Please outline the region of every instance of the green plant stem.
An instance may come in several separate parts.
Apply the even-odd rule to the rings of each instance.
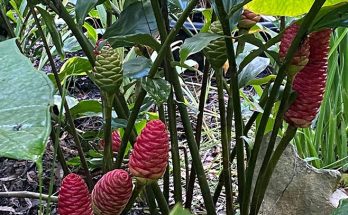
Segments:
[[[277,76],[268,99],[267,100],[256,135],[254,145],[248,165],[246,176],[246,183],[244,187],[243,194],[244,196],[242,200],[243,204],[241,206],[241,215],[247,215],[248,211],[251,193],[251,186],[258,154],[262,140],[263,140],[264,133],[267,123],[270,114],[282,81],[286,74],[285,72],[288,67],[289,63],[297,49],[300,44],[303,37],[307,32],[310,27],[313,20],[316,15],[326,0],[316,0],[313,4],[308,14],[304,18],[300,28],[289,49],[285,59],[284,64],[280,68]]]
[[[137,198],[141,192],[142,192],[146,185],[147,184],[137,179],[135,185],[135,186],[133,190],[132,195],[126,206],[123,210],[121,214],[122,215],[127,215],[130,210],[133,206]]]
[[[174,69],[170,67],[171,71],[168,72],[169,75],[168,78],[174,89],[175,94],[178,101],[178,107],[181,117],[191,154],[194,167],[196,170],[198,179],[202,193],[206,208],[208,214],[216,214],[209,188],[201,160],[198,147],[194,137],[193,130],[191,126],[191,122],[185,105],[184,106],[185,102],[178,75]],[[154,13],[160,34],[161,38],[166,41],[170,38],[171,34],[167,35],[165,24],[163,21],[161,11],[158,0],[151,0],[152,5]],[[167,57],[165,60],[168,66],[170,63],[173,59],[172,53],[171,53],[169,48],[165,50]],[[187,7],[178,21],[177,24],[179,24],[186,10],[191,7],[193,9],[197,3],[197,0],[192,0]],[[163,48],[165,41],[162,46]]]
[[[60,133],[61,125],[62,127],[63,115],[63,105],[61,105],[65,103],[65,94],[63,94],[62,97],[62,102],[60,106],[58,120],[58,132],[56,133],[54,133],[55,128],[53,127],[52,126],[51,135],[53,134],[55,136],[52,136],[52,141],[54,150],[53,151],[53,160],[51,168],[50,180],[48,193],[49,197],[47,201],[47,206],[48,208],[46,212],[47,215],[50,214],[51,210],[50,206],[51,200],[50,198],[53,192],[54,176],[54,170],[56,167],[56,159],[58,148],[60,148],[59,145],[59,138],[58,134]]]
[[[69,107],[67,103],[68,102],[63,102],[65,112],[65,116],[68,122],[70,129],[70,133],[73,137],[74,141],[76,145],[79,156],[81,163],[81,165],[84,170],[86,178],[86,181],[89,188],[91,190],[93,186],[93,183],[91,175],[89,171],[88,167],[84,154],[79,137],[77,133],[73,119],[71,115]],[[45,36],[33,6],[30,5],[30,9],[36,23],[38,30],[41,35],[43,44],[52,69],[58,90],[61,96],[63,96],[63,89],[59,78],[57,69],[51,53]]]
[[[265,180],[264,175],[275,146],[277,137],[278,136],[278,132],[283,123],[283,117],[288,107],[288,102],[290,95],[291,91],[292,81],[289,77],[283,92],[283,95],[275,121],[271,135],[270,139],[267,145],[267,148],[262,164],[257,178],[251,203],[251,207],[250,211],[255,211],[255,207],[257,207],[258,200],[259,194],[263,180]]]
[[[54,125],[52,125],[52,128],[50,136],[52,141],[54,144],[58,144],[57,153],[57,158],[61,165],[63,170],[64,176],[68,175],[70,172],[70,171],[66,163],[66,161],[64,157],[64,155],[61,148],[59,143],[59,139],[56,139],[56,133],[54,127]]]
[[[195,134],[196,143],[198,144],[198,147],[200,147],[202,128],[203,123],[204,109],[206,100],[207,88],[209,73],[210,64],[209,63],[207,59],[206,58],[205,62],[201,87],[201,91],[199,99],[199,103],[197,120]],[[191,169],[189,180],[187,187],[185,206],[185,208],[186,208],[190,209],[192,204],[194,185],[196,177],[196,172],[193,166]]]
[[[199,0],[192,0],[185,9],[177,22],[175,26],[170,32],[162,45],[157,57],[154,62],[149,72],[148,78],[153,78],[157,72],[158,68],[161,64],[168,50],[170,50],[170,45],[186,20],[195,6]],[[141,89],[139,93],[135,102],[134,107],[129,117],[126,129],[125,130],[124,135],[122,139],[121,145],[116,163],[116,168],[120,167],[122,163],[126,147],[132,130],[141,106],[145,97],[147,93],[144,89]]]
[[[82,31],[71,16],[63,4],[61,0],[54,0],[55,6],[55,8],[51,8],[57,10],[58,14],[66,23],[76,38],[80,45],[82,49],[93,66],[94,66],[95,58],[93,54],[93,46],[86,36],[84,35]]]
[[[245,125],[244,130],[244,135],[247,136],[248,136],[248,133],[260,113],[255,111],[251,116]],[[268,96],[268,91],[269,87],[267,86],[264,90],[259,102],[259,106],[263,108],[267,100]]]
[[[229,26],[229,20],[224,8],[222,0],[216,0],[216,5],[221,24],[223,29],[224,35],[226,35],[225,40],[227,51],[229,63],[229,72],[231,79],[230,88],[232,93],[234,116],[235,122],[236,144],[237,162],[238,182],[239,198],[242,199],[244,194],[242,191],[244,187],[245,182],[244,155],[244,142],[242,138],[243,134],[243,123],[241,111],[240,98],[239,89],[237,68],[235,58],[235,54],[234,50],[233,41],[230,39],[231,35],[231,30]],[[240,207],[241,209],[244,201],[240,201]],[[232,203],[226,203],[231,205]]]
[[[114,102],[113,103],[114,109],[116,113],[119,118],[127,120],[129,116],[129,110],[127,105],[122,105],[123,102],[121,101],[124,99],[123,95],[119,95],[116,93],[114,98]],[[137,134],[136,136],[136,131],[134,128],[132,132],[131,130],[130,139],[130,144],[133,146],[136,140]]]
[[[104,129],[104,143],[105,141],[103,156],[103,161],[102,168],[104,173],[105,173],[112,170],[113,168],[113,161],[112,140],[112,133],[111,129],[112,113],[112,107],[114,98],[114,94],[103,92],[103,109]]]
[[[13,28],[10,23],[6,15],[6,13],[4,7],[6,7],[6,5],[0,4],[0,17],[1,23],[4,23],[5,28],[7,32],[11,38],[15,38],[16,36],[13,30]]]
[[[170,171],[169,164],[166,168],[166,170],[163,176],[163,194],[165,199],[168,204],[169,202],[169,195],[170,189],[169,191],[170,187],[169,185],[170,181]]]
[[[150,212],[150,214],[158,215],[156,214],[158,214],[157,205],[155,200],[155,196],[153,191],[150,185],[147,185],[145,188],[146,193],[146,197]]]
[[[169,213],[169,207],[164,195],[163,194],[157,182],[152,182],[151,185],[150,185],[156,197],[157,202],[159,207],[162,214],[163,215],[168,215]]]
[[[171,151],[172,157],[173,173],[174,193],[174,197],[175,203],[183,202],[182,201],[182,196],[181,175],[180,158],[179,151],[177,134],[176,121],[176,114],[174,101],[173,97],[173,93],[171,92],[169,97],[167,106],[168,106],[169,129],[171,142]]]
[[[265,171],[264,176],[265,174],[264,179],[260,185],[260,189],[257,204],[255,205],[251,205],[250,215],[257,215],[259,210],[270,180],[273,172],[276,166],[276,165],[284,151],[296,133],[297,130],[298,129],[292,126],[289,126],[283,137],[280,142],[273,154]]]
[[[231,173],[230,158],[229,160],[230,152],[230,148],[227,135],[226,115],[224,95],[223,86],[222,79],[223,81],[223,75],[222,68],[218,69],[215,69],[215,75],[217,84],[218,92],[218,99],[220,116],[221,134],[222,151],[223,163],[223,172],[225,185],[226,201],[226,214],[228,215],[233,214],[233,207],[232,188]]]
[[[169,186],[170,180],[169,169],[169,165],[168,167],[167,165],[166,170],[163,176],[163,194],[165,199],[168,204],[169,201]],[[164,105],[162,104],[158,106],[159,117],[162,122],[166,124],[165,116]]]
[[[237,49],[236,50],[236,54],[237,56],[242,53],[243,53],[245,46],[245,40],[242,40],[238,41]],[[238,36],[241,36],[248,33],[248,29],[241,28],[243,29],[239,29]]]

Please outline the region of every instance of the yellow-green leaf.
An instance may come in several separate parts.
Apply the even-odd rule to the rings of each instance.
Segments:
[[[256,13],[265,15],[282,16],[298,16],[307,13],[311,7],[314,2],[314,0],[253,0],[248,5],[247,3],[246,8]],[[348,0],[326,0],[325,5],[324,3],[325,6],[334,5],[343,2],[348,2]]]

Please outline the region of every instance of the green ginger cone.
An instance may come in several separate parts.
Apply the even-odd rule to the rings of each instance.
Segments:
[[[219,38],[219,39],[212,41],[204,50],[205,55],[211,64],[214,69],[220,68],[224,65],[227,60],[226,47],[224,38]],[[223,35],[221,24],[219,21],[216,21],[211,24],[210,28],[210,32],[217,34]]]
[[[108,43],[104,43],[101,39],[97,43],[95,51],[96,56],[96,60],[94,70],[94,76],[96,85],[103,91],[107,93],[114,93],[121,86],[122,82],[122,63],[119,55]]]

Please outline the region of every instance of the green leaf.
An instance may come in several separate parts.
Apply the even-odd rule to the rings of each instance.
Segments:
[[[167,100],[169,96],[171,88],[170,84],[165,80],[163,79],[159,79],[143,78],[141,82],[143,88],[148,92],[151,97],[157,104],[161,104]]]
[[[0,43],[0,93],[1,91],[0,102],[0,157],[6,157],[14,159],[22,159],[36,161],[40,159],[44,152],[51,127],[50,114],[50,107],[53,103],[53,88],[50,81],[45,74],[34,69],[30,61],[19,52],[14,38]]]
[[[70,109],[78,104],[79,102],[76,98],[69,96],[65,96],[65,99],[68,105],[69,109]],[[59,110],[62,104],[62,99],[60,95],[54,95],[54,105],[58,107]],[[65,109],[63,107],[63,113],[65,113]]]
[[[191,213],[180,204],[176,204],[172,210],[171,209],[170,215],[192,215]]]
[[[113,130],[115,129],[122,128],[126,128],[128,121],[125,119],[116,118],[112,118],[112,120],[111,125]]]
[[[94,7],[95,7],[98,2],[98,0],[77,0],[75,8],[76,16],[77,23],[80,25],[83,25],[85,19],[90,10]]]
[[[95,100],[83,100],[85,101],[81,101],[76,105],[70,109],[71,114],[73,118],[84,117],[89,116],[87,117],[94,116],[98,116],[102,111],[102,107],[101,103]]]
[[[73,35],[72,37],[70,37],[64,40],[64,44],[63,48],[64,52],[76,52],[82,49],[81,48],[81,47],[77,40]]]
[[[61,36],[57,29],[53,18],[47,11],[40,7],[36,7],[40,13],[43,19],[52,38],[54,44],[59,55],[63,58],[64,56],[63,48],[63,44]]]
[[[319,30],[323,28],[331,28],[344,27],[348,27],[348,3],[344,2],[346,3],[342,3],[332,6],[323,7],[318,14],[315,19],[313,27],[312,26],[311,31],[314,31]]]
[[[234,8],[234,6],[238,5],[244,1],[242,0],[222,0],[226,13],[229,13],[231,9],[232,11]],[[242,7],[240,7],[240,9],[233,14],[230,18],[229,20],[230,28],[233,29],[238,23],[240,19],[242,11]],[[213,1],[212,2],[212,6],[217,15],[218,13],[218,11],[215,4],[215,0]]]
[[[72,57],[63,64],[58,75],[62,85],[63,85],[67,78],[71,77],[72,76],[78,76],[87,75],[85,74],[92,70],[92,67],[88,59],[87,59],[83,57]],[[56,82],[54,78],[54,76],[52,73],[48,75],[48,76],[54,84],[55,86],[56,84]]]
[[[338,208],[334,210],[333,214],[331,215],[344,215],[348,214],[348,199],[344,199],[342,200],[341,200]]]
[[[108,28],[107,28],[103,38],[108,38],[116,36],[122,36],[138,34],[147,34],[152,35],[157,32],[157,26],[156,22],[150,2],[137,2],[127,7],[125,10],[123,10],[120,15],[120,18]]]
[[[249,81],[255,80],[258,75],[265,70],[270,63],[270,59],[262,57],[257,57],[249,63],[240,73],[238,76],[239,82],[239,87],[241,88],[245,86],[246,86]]]
[[[123,76],[135,79],[141,78],[147,76],[149,72],[152,65],[152,61],[149,59],[142,56],[138,57],[137,57],[128,61],[123,64]]]
[[[86,21],[83,25],[83,26],[87,31],[87,35],[89,39],[91,39],[93,44],[95,44],[97,42],[98,36],[96,29],[93,29],[95,28],[88,23]]]
[[[185,40],[185,41],[181,47],[180,52],[180,62],[183,63],[187,58],[189,56],[196,53],[201,51],[202,50],[211,42],[224,36],[212,33],[198,33],[192,37]]]
[[[124,47],[130,47],[136,44],[139,44],[148,46],[152,48],[157,51],[159,51],[161,47],[160,43],[154,38],[150,35],[148,34],[144,34],[140,33],[138,34],[132,34],[124,36],[116,36],[108,38],[107,40],[113,48]]]
[[[202,32],[200,33],[206,32],[208,31],[211,24],[212,17],[213,13],[212,15],[212,9],[206,9],[202,11],[202,15],[204,16],[204,24],[200,32]]]
[[[298,16],[307,13],[311,7],[314,2],[314,0],[285,0],[287,1],[281,0],[253,0],[248,5],[247,3],[246,8],[256,13],[265,15],[280,16]],[[328,6],[337,4],[341,2],[345,2],[347,0],[326,0],[324,6]]]

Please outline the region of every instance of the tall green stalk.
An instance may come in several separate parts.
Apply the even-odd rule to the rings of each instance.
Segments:
[[[233,204],[232,192],[231,169],[229,156],[230,152],[230,148],[227,135],[226,115],[224,95],[223,86],[222,79],[223,81],[223,75],[222,68],[215,70],[215,74],[218,90],[218,99],[220,116],[221,134],[222,151],[223,161],[223,171],[225,185],[226,199],[226,214],[228,215],[233,214]]]
[[[290,60],[296,51],[301,42],[302,39],[311,25],[315,17],[326,0],[316,0],[313,4],[308,14],[304,18],[300,28],[289,49],[285,59],[284,64],[280,68],[265,107],[261,119],[256,135],[254,145],[251,156],[246,173],[246,183],[243,190],[243,195],[241,209],[241,215],[248,215],[249,204],[251,195],[251,189],[252,181],[254,174],[255,167],[261,143],[263,139],[265,129],[274,103],[281,84],[286,74],[285,72],[288,67]]]
[[[229,72],[231,78],[230,89],[232,93],[234,115],[235,123],[236,141],[237,161],[238,183],[239,194],[239,198],[242,199],[244,194],[242,191],[244,187],[245,182],[244,167],[244,142],[242,138],[243,134],[243,123],[241,110],[239,89],[237,68],[235,58],[235,53],[233,43],[234,42],[230,39],[231,35],[231,30],[229,26],[229,19],[225,10],[222,0],[216,0],[216,4],[219,18],[222,25],[223,31],[225,36],[225,41],[227,49],[227,53],[229,62],[229,68],[228,72]],[[242,208],[242,201],[240,201],[240,208]],[[228,202],[227,204],[232,204],[232,202]],[[226,181],[226,175],[225,178]]]
[[[114,98],[114,94],[112,94],[104,92],[103,95],[103,110],[104,130],[104,140],[105,146],[104,144],[103,161],[102,167],[103,169],[104,174],[105,173],[112,170],[113,168],[113,161],[112,140],[112,133],[111,129],[112,113],[113,102]]]
[[[206,58],[203,72],[203,76],[201,86],[201,92],[199,98],[199,103],[197,120],[195,132],[195,136],[196,142],[198,145],[199,148],[200,146],[202,129],[204,113],[204,109],[206,100],[206,96],[208,88],[207,86],[208,84],[208,79],[209,75],[210,65],[207,59]],[[191,207],[193,195],[194,185],[196,177],[196,172],[194,168],[192,166],[187,187],[185,206],[185,208],[186,208],[190,209]]]
[[[173,93],[171,92],[169,97],[167,106],[168,106],[169,129],[170,134],[171,146],[172,161],[173,169],[173,173],[174,193],[174,197],[175,203],[179,203],[180,201],[182,204],[182,196],[181,175],[180,156],[179,151],[178,140],[177,136],[176,117],[175,104],[174,102]]]

